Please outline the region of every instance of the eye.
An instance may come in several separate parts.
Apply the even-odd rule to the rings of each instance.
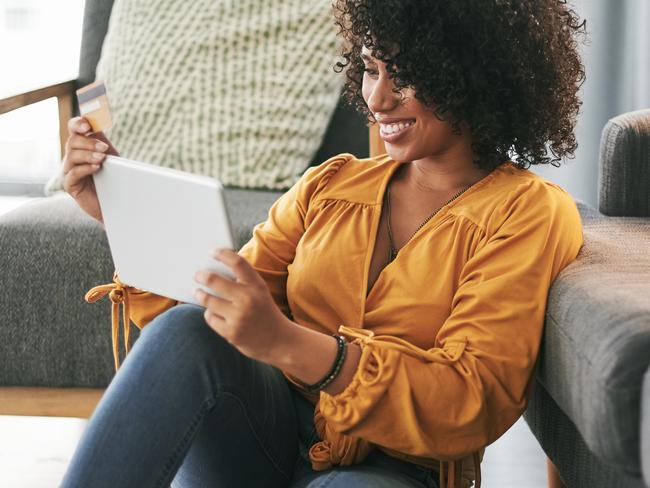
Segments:
[[[365,73],[370,77],[374,79],[375,78],[378,76],[378,71],[372,67],[364,66],[364,73]]]

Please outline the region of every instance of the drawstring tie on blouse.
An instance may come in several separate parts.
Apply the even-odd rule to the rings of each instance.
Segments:
[[[123,303],[123,320],[124,342],[125,354],[128,354],[130,347],[130,309],[128,288],[129,287],[114,277],[115,282],[113,283],[95,286],[87,292],[84,298],[89,303],[93,303],[104,297],[107,293],[112,303],[112,344],[115,370],[117,371],[120,365],[118,344],[119,342],[119,304]]]

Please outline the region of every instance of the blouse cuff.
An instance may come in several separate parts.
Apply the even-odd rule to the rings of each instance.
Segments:
[[[323,416],[334,430],[345,433],[366,417],[384,394],[392,381],[396,371],[396,365],[399,359],[399,351],[379,347],[371,340],[361,337],[357,334],[349,334],[350,331],[359,331],[363,334],[368,331],[361,329],[353,329],[341,327],[338,332],[356,338],[351,342],[361,347],[361,357],[356,371],[351,381],[344,390],[335,395],[331,395],[322,390],[320,396],[320,409]]]
[[[338,432],[347,433],[368,416],[379,403],[392,383],[404,354],[414,357],[425,363],[436,363],[450,365],[459,361],[468,346],[468,338],[448,340],[441,347],[430,350],[421,349],[402,339],[391,336],[377,336],[368,329],[351,328],[342,325],[338,328],[340,334],[353,338],[352,343],[359,345],[362,350],[359,364],[351,381],[344,390],[333,396],[321,390],[320,399],[320,410],[330,426]]]

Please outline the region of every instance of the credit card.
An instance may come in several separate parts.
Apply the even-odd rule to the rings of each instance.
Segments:
[[[113,122],[108,102],[106,87],[103,81],[99,80],[76,90],[76,93],[80,111],[80,115],[87,119],[92,128],[92,132],[99,132],[112,127]]]

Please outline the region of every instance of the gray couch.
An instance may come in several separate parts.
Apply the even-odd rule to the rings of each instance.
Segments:
[[[650,485],[650,141],[650,109],[621,115],[609,121],[602,133],[600,163],[599,211],[577,200],[582,219],[585,244],[577,259],[560,274],[550,289],[545,329],[534,390],[524,417],[549,458],[553,461],[567,486],[591,488],[640,488]]]

